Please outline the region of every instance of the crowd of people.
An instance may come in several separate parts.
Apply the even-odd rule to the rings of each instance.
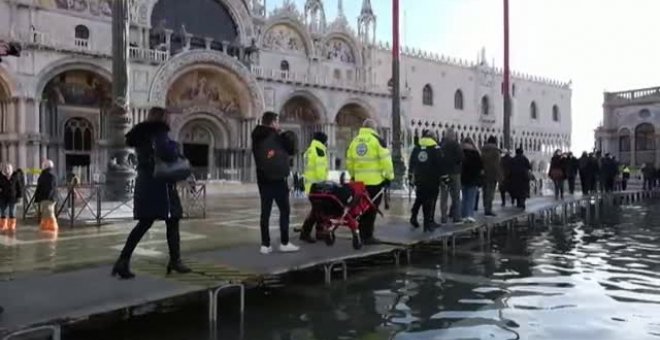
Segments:
[[[423,213],[423,231],[431,231],[447,223],[476,223],[475,213],[478,208],[480,189],[483,194],[483,207],[486,216],[497,216],[492,209],[496,191],[499,186],[503,206],[507,203],[506,195],[509,195],[518,208],[525,209],[525,203],[530,194],[530,182],[534,179],[531,166],[522,149],[517,149],[513,158],[509,153],[498,148],[496,136],[489,137],[486,144],[479,149],[471,138],[466,138],[459,142],[454,131],[450,129],[445,132],[444,138],[439,142],[433,132],[425,129],[411,154],[408,168],[409,172],[408,181],[415,188],[416,198],[412,208],[410,222],[413,227],[419,228],[418,215],[420,207]],[[435,220],[435,206],[439,195],[441,219],[439,224]]]

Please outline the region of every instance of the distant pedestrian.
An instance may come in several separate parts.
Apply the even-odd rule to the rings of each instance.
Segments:
[[[529,161],[525,156],[523,150],[519,148],[516,151],[516,156],[511,160],[510,173],[511,178],[510,185],[510,191],[512,196],[516,201],[518,208],[525,209],[526,207],[526,200],[529,196],[530,188],[530,182],[533,178],[531,175],[531,165]]]
[[[624,164],[621,171],[622,175],[621,182],[621,189],[622,191],[626,191],[628,182],[630,179],[631,172],[630,167],[626,164]]]
[[[290,159],[295,153],[295,137],[288,133],[280,133],[279,116],[273,112],[267,112],[262,115],[261,124],[252,131],[252,149],[256,163],[257,179],[261,201],[261,214],[260,218],[261,240],[260,253],[269,255],[272,251],[269,229],[269,223],[273,202],[277,204],[280,214],[280,244],[279,251],[284,252],[297,252],[300,248],[289,241],[290,203],[287,182],[290,172]]]
[[[169,138],[168,112],[164,108],[154,107],[148,111],[147,120],[136,125],[126,134],[126,145],[135,148],[137,156],[137,176],[135,182],[133,202],[133,216],[138,222],[128,235],[124,246],[112,270],[112,275],[117,276],[121,279],[133,279],[136,275],[130,271],[130,261],[133,253],[138,244],[156,220],[164,220],[166,225],[166,235],[169,252],[169,260],[166,271],[169,275],[172,271],[183,274],[191,272],[190,268],[181,261],[179,224],[183,214],[183,210],[175,182],[170,181],[154,176],[155,165],[158,161],[170,163],[176,161],[180,156],[179,148],[176,142]]]
[[[510,170],[511,162],[512,158],[509,151],[505,150],[504,154],[502,157],[501,162],[502,176],[501,180],[498,185],[501,198],[501,206],[504,207],[506,206],[506,193],[509,192],[509,185],[511,178],[510,174]],[[514,199],[510,193],[512,204],[514,204]]]
[[[480,154],[471,138],[465,138],[463,141],[463,145],[464,157],[462,165],[461,181],[462,187],[462,215],[465,223],[472,223],[476,222],[475,215],[475,202],[477,193],[483,170],[483,165]]]
[[[5,164],[1,175],[0,176],[0,230],[12,232],[16,230],[16,222],[15,207],[19,200],[22,196],[24,188],[24,179],[22,178],[22,171],[19,169],[13,172],[13,166],[10,164]]]
[[[654,167],[651,163],[646,163],[642,166],[643,184],[643,190],[653,190],[654,186],[654,179],[656,171]]]
[[[551,160],[550,169],[548,174],[549,178],[553,181],[554,186],[554,190],[555,200],[564,199],[564,181],[566,177],[565,170],[565,157],[563,157],[560,150],[556,150]]]
[[[486,216],[497,216],[493,211],[493,202],[495,195],[495,191],[498,183],[503,181],[501,152],[497,146],[497,138],[491,135],[488,139],[486,144],[482,147],[481,152],[482,161],[484,169],[483,184],[483,205]]]
[[[572,152],[568,152],[566,159],[566,173],[568,185],[568,190],[570,195],[574,195],[575,191],[576,178],[578,174],[580,163],[578,159],[574,156]]]
[[[598,192],[599,181],[600,163],[598,159],[594,153],[589,154],[588,172],[588,176],[590,180],[589,185],[589,191],[592,195]]]
[[[51,160],[45,160],[42,165],[42,169],[37,181],[37,185],[34,196],[35,203],[39,203],[41,217],[40,226],[40,230],[47,232],[57,232],[59,228],[55,212],[55,206],[57,199],[57,183],[56,176],[53,172],[54,164]]]
[[[589,173],[589,157],[587,152],[583,152],[579,160],[578,161],[578,165],[580,180],[581,187],[583,195],[588,195],[590,190],[591,177]]]
[[[461,201],[460,197],[461,191],[461,178],[462,166],[464,155],[461,145],[457,140],[457,136],[454,129],[450,128],[445,132],[445,136],[441,144],[441,150],[444,158],[447,163],[449,178],[446,185],[441,186],[441,197],[440,201],[441,219],[441,223],[447,223],[450,216],[454,223],[462,223],[461,214]],[[451,196],[451,211],[448,216],[449,200]]]

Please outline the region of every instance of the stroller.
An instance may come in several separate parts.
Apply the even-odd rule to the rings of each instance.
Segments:
[[[323,238],[328,246],[332,246],[336,240],[335,232],[339,227],[344,226],[348,227],[351,231],[353,248],[357,250],[362,247],[362,242],[360,238],[358,229],[359,223],[359,218],[365,213],[371,209],[376,209],[381,216],[383,214],[372,202],[385,193],[382,189],[372,200],[364,184],[360,182],[352,182],[345,184],[339,184],[332,182],[322,182],[313,184],[309,195],[309,199],[312,205],[312,210],[315,216],[314,217],[318,224],[317,229],[317,239]]]

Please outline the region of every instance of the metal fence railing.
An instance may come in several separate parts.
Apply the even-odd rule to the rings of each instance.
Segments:
[[[95,223],[99,225],[105,222],[124,220],[129,220],[133,218],[133,196],[121,201],[111,201],[105,200],[105,184],[88,184],[90,185],[62,186],[57,188],[56,216],[63,222],[67,221],[71,227],[77,223]],[[183,217],[190,219],[206,217],[206,184],[182,182],[176,187],[180,196],[183,210]],[[34,194],[37,186],[27,185],[24,190],[22,206],[23,210],[23,219],[36,218],[40,217],[39,205],[35,203]]]

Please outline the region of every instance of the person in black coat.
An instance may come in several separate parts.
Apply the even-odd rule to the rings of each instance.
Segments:
[[[510,174],[510,170],[511,162],[512,158],[508,149],[504,154],[501,159],[502,179],[498,185],[501,197],[501,206],[504,207],[506,206],[506,194],[508,191],[511,197],[512,204],[514,203],[514,199],[511,195],[509,189],[509,185],[511,178]]]
[[[569,194],[573,195],[575,192],[575,187],[576,179],[579,170],[580,164],[579,160],[574,156],[572,152],[568,152],[566,160],[566,172],[568,184]]]
[[[464,156],[462,164],[461,180],[462,188],[462,215],[465,223],[472,223],[476,222],[475,215],[475,208],[477,195],[482,178],[483,172],[483,163],[480,154],[471,138],[465,138],[463,142],[463,148]]]
[[[439,188],[441,184],[441,178],[447,178],[447,164],[445,164],[440,148],[437,142],[433,137],[433,133],[429,130],[425,130],[422,137],[419,142],[412,151],[409,162],[409,168],[416,190],[416,199],[413,208],[410,222],[416,228],[420,227],[417,221],[417,211],[414,206],[422,207],[424,218],[423,226],[425,232],[430,232],[438,227],[434,219],[435,201],[436,203],[439,193]]]
[[[260,252],[265,255],[272,252],[269,228],[269,223],[273,202],[277,204],[280,214],[280,244],[279,251],[284,252],[294,252],[300,249],[289,241],[289,225],[290,213],[289,190],[286,182],[290,172],[290,159],[296,152],[295,135],[289,131],[280,134],[279,127],[279,116],[273,112],[265,112],[262,117],[261,124],[254,129],[251,136],[252,140],[252,149],[256,166],[257,181],[261,202],[261,214],[260,218],[261,240]]]
[[[39,204],[41,217],[40,224],[41,230],[47,232],[57,232],[59,228],[55,214],[55,206],[57,198],[57,180],[55,175],[52,170],[54,167],[54,163],[50,160],[45,160],[42,165],[42,170],[37,181],[37,185],[34,196],[34,201]]]
[[[589,169],[589,157],[587,152],[583,152],[578,162],[579,173],[581,186],[583,195],[588,195],[590,191],[589,187],[591,182],[591,179]]]
[[[156,156],[166,162],[173,162],[179,157],[177,144],[168,137],[169,129],[167,122],[167,112],[164,108],[155,107],[150,109],[147,120],[134,126],[126,135],[126,145],[134,148],[137,155],[137,176],[135,181],[134,198],[134,217],[138,222],[129,235],[119,257],[112,270],[112,275],[117,276],[121,279],[130,279],[136,276],[129,270],[130,259],[134,250],[141,239],[150,228],[156,220],[164,220],[167,228],[167,240],[169,251],[169,262],[167,266],[167,273],[174,271],[180,273],[187,273],[192,270],[181,262],[180,245],[179,222],[183,214],[183,210],[176,187],[176,183],[153,177]]]
[[[530,173],[532,169],[530,162],[524,154],[522,149],[516,149],[516,156],[510,161],[510,178],[509,189],[512,196],[517,202],[517,208],[526,209],[525,201],[529,197],[530,185],[530,179],[531,181]]]
[[[22,197],[24,181],[19,177],[23,176],[18,171],[14,172],[11,164],[6,164],[0,176],[0,229],[4,231],[14,231],[16,227],[15,207],[21,197]]]

